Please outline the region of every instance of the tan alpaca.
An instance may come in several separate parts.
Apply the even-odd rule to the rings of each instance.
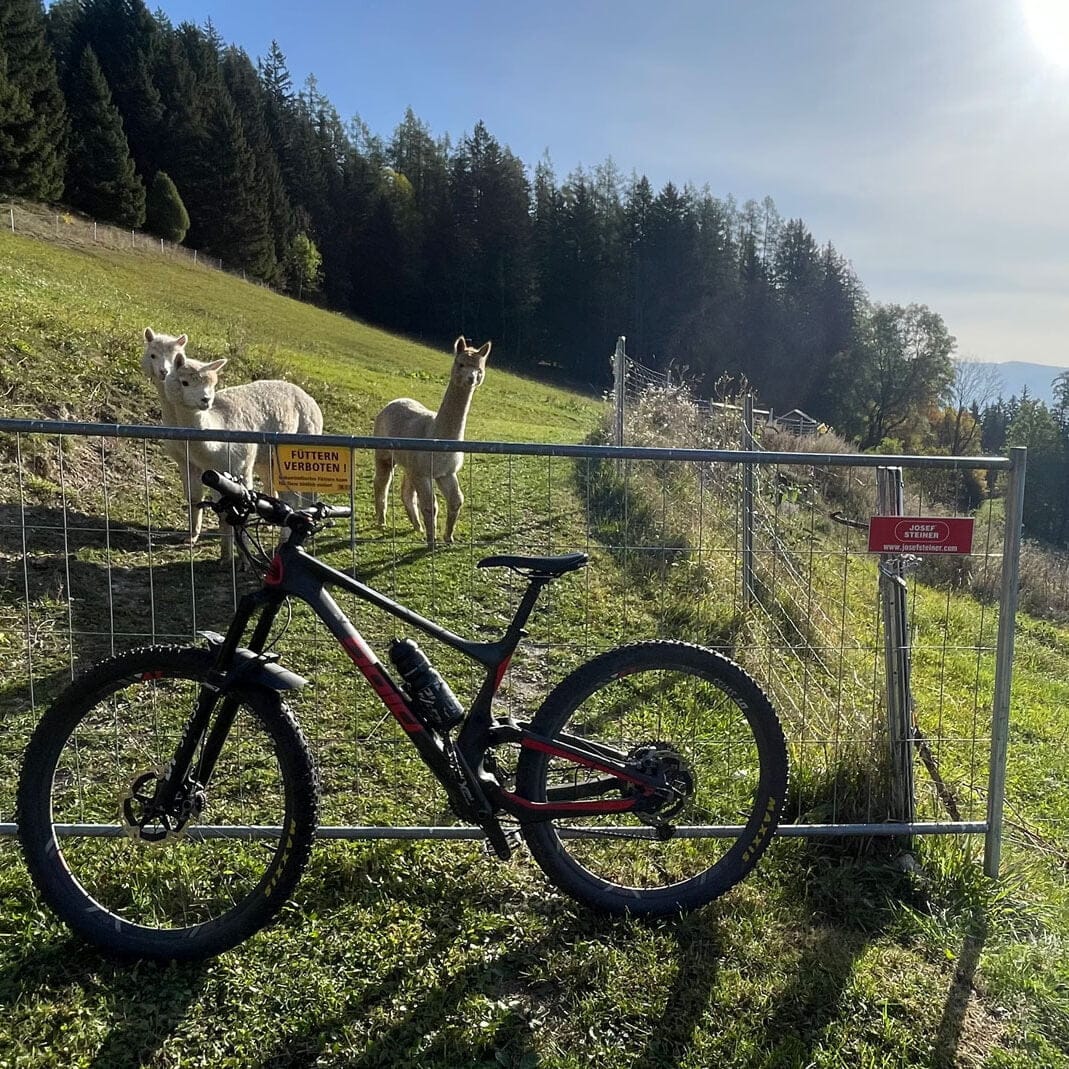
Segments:
[[[403,468],[402,500],[411,523],[417,531],[425,532],[428,546],[435,546],[438,507],[433,484],[437,483],[446,503],[446,518],[443,539],[451,544],[463,497],[457,476],[465,459],[462,452],[434,452],[376,449],[374,487],[376,518],[380,527],[385,525],[387,497],[395,464]],[[475,350],[462,335],[454,344],[455,357],[448,385],[437,414],[411,398],[394,399],[382,409],[374,421],[374,436],[393,438],[418,438],[462,441],[473,392],[483,379],[491,342]]]

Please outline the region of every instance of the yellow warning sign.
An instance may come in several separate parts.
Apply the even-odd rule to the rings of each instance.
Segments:
[[[274,448],[273,459],[274,475],[278,489],[310,493],[350,493],[352,474],[352,454],[350,449],[342,447],[279,445]]]

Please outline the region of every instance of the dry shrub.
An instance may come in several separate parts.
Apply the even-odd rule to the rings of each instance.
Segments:
[[[741,412],[728,409],[717,409],[698,402],[685,385],[673,386],[648,387],[631,400],[626,415],[625,435],[627,444],[657,448],[738,449],[741,441]]]
[[[843,513],[846,518],[865,521],[876,512],[876,493],[873,469],[844,466],[821,466],[785,465],[779,471],[802,487],[812,487],[829,506],[829,510]],[[857,447],[833,431],[804,437],[770,427],[764,427],[760,437],[761,448],[771,452],[800,452],[816,454],[859,454]]]
[[[1069,622],[1069,553],[1026,541],[1022,547],[1020,565],[1019,608],[1028,613],[1065,623]]]

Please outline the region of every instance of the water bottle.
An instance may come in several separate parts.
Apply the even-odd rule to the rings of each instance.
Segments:
[[[407,696],[428,723],[437,728],[451,728],[464,717],[464,709],[440,674],[435,670],[417,644],[408,638],[392,641],[388,651],[391,660],[405,680]]]

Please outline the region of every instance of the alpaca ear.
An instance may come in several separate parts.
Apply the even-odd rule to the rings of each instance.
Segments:
[[[183,353],[177,353],[174,360],[173,367],[178,368],[186,365],[187,360]]]
[[[188,342],[188,338],[186,334],[183,334],[176,339],[177,345],[184,348]]]
[[[153,330],[149,327],[144,328],[144,337],[146,341],[150,343],[154,340],[155,336]]]
[[[467,350],[467,342],[464,336],[459,336],[454,343],[454,351],[456,355],[459,355]]]
[[[218,372],[220,370],[227,364],[228,360],[227,358],[221,358],[210,362],[203,366],[201,370],[206,371]],[[178,358],[176,356],[176,363]]]
[[[488,356],[491,350],[492,342],[488,341],[477,351],[476,356],[484,361]]]

